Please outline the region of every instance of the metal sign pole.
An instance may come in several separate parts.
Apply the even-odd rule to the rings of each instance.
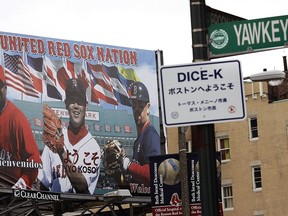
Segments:
[[[181,186],[181,190],[182,210],[182,215],[185,216],[190,216],[190,211],[189,192],[188,180],[187,163],[187,152],[186,147],[185,134],[187,127],[178,127],[178,134],[179,150],[180,170]]]
[[[217,181],[216,159],[215,138],[215,132],[213,123],[208,125],[204,125],[196,126],[192,127],[193,151],[195,150],[199,152],[200,178],[200,188],[202,208],[202,216],[219,216],[219,207],[218,200]],[[206,18],[206,9],[205,0],[190,0],[191,23],[192,29],[193,62],[204,61],[209,60],[208,55],[207,29]]]

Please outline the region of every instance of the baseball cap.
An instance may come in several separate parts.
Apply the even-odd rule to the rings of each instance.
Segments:
[[[73,101],[78,102],[85,102],[86,104],[86,93],[83,82],[81,80],[74,78],[70,79],[69,79],[66,84],[66,100],[70,100],[73,99]],[[78,100],[80,101],[77,101]]]
[[[0,89],[2,89],[2,87],[6,85],[2,80],[1,78],[0,81]]]
[[[141,82],[135,82],[131,84],[130,89],[130,101],[131,99],[147,102],[149,101],[149,94],[147,89],[145,85]]]

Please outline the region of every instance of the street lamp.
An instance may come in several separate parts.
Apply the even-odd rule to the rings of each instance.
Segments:
[[[278,70],[272,70],[270,71],[265,71],[260,73],[254,74],[251,75],[243,78],[245,80],[249,79],[254,82],[256,82],[267,81],[270,86],[276,86],[281,85],[285,77],[285,72]]]

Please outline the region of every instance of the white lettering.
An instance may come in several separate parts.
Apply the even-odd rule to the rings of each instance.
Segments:
[[[254,22],[248,23],[241,23],[237,25],[235,24],[233,25],[235,36],[236,34],[237,42],[237,46],[250,45],[264,43],[279,42],[283,39],[283,44],[284,46],[284,41],[287,41],[288,29],[288,19],[284,20],[278,19],[278,20]]]
[[[260,43],[261,27],[260,23],[258,23],[258,27],[256,23],[253,23],[253,28],[251,28],[250,22],[248,25],[249,31],[249,32],[251,39],[250,41],[253,45],[256,41],[256,43]]]
[[[282,20],[280,20],[280,23],[283,30],[284,41],[288,40],[287,39],[287,33],[288,19],[286,19],[285,26]]]
[[[239,30],[237,29],[237,25],[235,25],[233,26],[236,34],[237,40],[237,45],[240,46],[241,45],[240,42],[240,37],[242,26],[242,24],[239,25]]]
[[[279,20],[274,20],[271,22],[272,28],[272,38],[273,42],[277,42],[280,41],[280,37],[276,37],[276,35],[275,34],[279,32],[279,28],[278,28],[274,25],[278,25],[279,24]]]
[[[266,42],[265,38],[265,34],[266,35],[269,42],[271,42],[271,39],[269,35],[268,29],[270,21],[269,20],[266,24],[266,26],[264,22],[260,22],[262,23],[262,39],[264,44]]]
[[[246,40],[248,44],[251,44],[249,35],[247,26],[246,23],[243,27],[242,41],[242,45],[246,44],[245,43]]]

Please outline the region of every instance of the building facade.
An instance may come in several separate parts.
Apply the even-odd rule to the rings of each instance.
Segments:
[[[223,208],[227,216],[245,215],[258,216],[263,216],[286,215],[288,211],[287,191],[288,187],[287,181],[288,177],[288,135],[288,100],[275,101],[270,104],[268,98],[267,85],[262,83],[250,83],[245,85],[247,116],[246,120],[232,123],[215,124],[216,149],[221,152],[222,158],[222,186]]]

